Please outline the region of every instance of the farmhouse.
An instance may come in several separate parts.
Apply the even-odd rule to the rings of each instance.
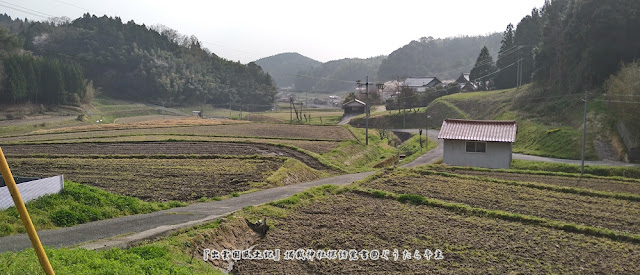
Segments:
[[[446,119],[443,123],[438,138],[444,140],[443,157],[443,162],[448,165],[465,166],[471,166],[487,168],[509,168],[512,160],[512,146],[515,141],[517,130],[517,123],[513,121],[466,120],[458,119]]]
[[[456,81],[459,85],[460,83],[461,91],[465,92],[469,92],[474,91],[478,88],[471,82],[470,81],[470,74],[468,73],[462,73],[458,79]]]
[[[425,76],[427,77],[410,77],[405,80],[404,85],[410,88],[412,88],[418,92],[423,92],[427,89],[425,88],[433,87],[443,83],[436,77],[431,77]]]
[[[366,103],[357,99],[355,99],[343,104],[344,114],[365,113]]]

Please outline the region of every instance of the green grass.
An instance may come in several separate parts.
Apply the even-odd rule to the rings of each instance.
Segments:
[[[424,148],[425,144],[425,137],[421,137],[418,135],[414,135],[413,137],[401,144],[402,145],[398,148],[400,154],[404,154],[405,158],[399,163],[400,165],[408,163],[416,159],[420,156],[435,148],[437,146],[437,142],[431,139],[430,138],[426,148]],[[422,147],[421,149],[420,142],[420,138],[422,142]]]
[[[102,118],[102,124],[107,123],[113,123],[117,118],[162,114],[162,111],[146,105],[122,100],[118,100],[107,98],[96,98],[92,104],[95,110],[91,111],[93,114],[90,118],[90,122],[94,122],[101,118]]]
[[[128,215],[151,212],[186,205],[179,202],[160,203],[154,202],[146,202],[136,198],[112,194],[101,189],[65,180],[65,188],[58,194],[47,195],[27,203],[26,206],[33,223],[37,230],[71,226],[82,223]],[[0,211],[0,237],[18,233],[24,233],[25,229],[14,206],[5,210]]]
[[[516,114],[510,112],[506,112],[495,119],[504,120],[516,120],[518,124],[518,131],[516,141],[514,144],[513,152],[517,153],[567,159],[581,159],[582,132],[575,128],[566,126],[546,126],[540,123],[528,120],[519,119]],[[586,149],[586,158],[594,161],[597,157],[591,141],[588,138]]]
[[[317,179],[329,175],[325,172],[322,172],[309,167],[298,160],[294,159],[287,159],[281,167],[267,178],[264,182],[272,186],[282,186],[302,182],[304,182]]]
[[[518,124],[518,131],[516,141],[514,145],[514,152],[542,156],[570,159],[579,159],[581,156],[582,130],[575,125],[581,125],[582,113],[579,109],[573,105],[569,108],[563,108],[556,110],[559,103],[552,101],[533,104],[526,104],[526,98],[535,96],[540,93],[540,88],[533,85],[526,85],[519,89],[512,89],[453,94],[441,97],[433,101],[427,108],[427,114],[431,117],[425,122],[425,107],[417,108],[417,112],[407,110],[404,120],[404,112],[395,110],[371,115],[370,124],[374,129],[379,125],[386,125],[390,128],[424,128],[426,124],[431,128],[439,128],[444,119],[451,118],[485,120],[516,120]],[[592,134],[588,136],[586,152],[587,159],[596,159],[597,155],[593,146]],[[604,112],[604,104],[591,103],[590,112],[599,114]],[[357,117],[351,121],[351,125],[364,124],[364,117]]]
[[[101,251],[94,251],[78,248],[74,249],[62,248],[44,248],[54,271],[58,274],[224,274],[199,258],[193,259],[190,254],[191,250],[184,249],[183,246],[171,245],[171,236],[169,239],[155,244],[144,245],[126,250],[117,248]],[[0,254],[0,274],[44,274],[33,249],[30,248],[21,252],[6,252]]]
[[[579,174],[581,169],[581,165],[560,163],[542,162],[518,160],[513,160],[512,162],[511,169],[520,170],[529,170],[551,172],[559,172],[571,174]],[[619,177],[640,179],[640,166],[627,167],[609,166],[585,165],[585,174],[608,177]]]
[[[376,130],[371,128],[369,131],[369,145],[365,145],[365,129],[357,128],[346,126],[358,141],[346,141],[334,148],[329,152],[321,155],[323,159],[326,159],[334,165],[340,167],[347,172],[353,173],[373,170],[375,165],[384,159],[395,156],[397,151],[394,147],[387,145],[387,140],[381,140]]]

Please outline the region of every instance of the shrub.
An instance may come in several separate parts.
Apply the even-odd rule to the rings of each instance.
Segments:
[[[81,223],[85,223],[89,221],[89,218],[85,215],[71,210],[67,208],[63,208],[58,210],[51,213],[50,217],[53,223],[57,226],[65,227],[66,226],[72,226]]]

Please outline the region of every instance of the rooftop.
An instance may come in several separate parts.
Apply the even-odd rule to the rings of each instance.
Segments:
[[[435,77],[410,77],[406,79],[404,83],[406,86],[413,87],[420,87],[428,85],[430,83],[436,79],[438,79]]]
[[[357,106],[359,105],[366,106],[366,103],[357,99],[353,99],[355,100],[352,100],[348,102],[343,104],[343,106]]]
[[[517,123],[513,121],[475,120],[451,119],[446,119],[443,123],[438,136],[439,139],[456,140],[484,141],[491,142],[515,142],[517,130]]]

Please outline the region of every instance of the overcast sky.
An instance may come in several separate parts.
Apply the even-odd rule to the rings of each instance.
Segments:
[[[463,35],[477,35],[504,31],[509,22],[515,25],[535,7],[540,8],[545,0],[422,0],[364,1],[347,0],[285,1],[275,0],[267,1],[245,0],[205,1],[185,0],[175,1],[153,0],[0,0],[0,12],[16,17],[42,21],[51,16],[77,18],[86,12],[99,15],[118,16],[125,22],[132,20],[139,24],[153,25],[161,23],[186,35],[195,35],[215,54],[224,58],[245,63],[283,52],[296,52],[322,62],[350,57],[364,58],[388,54],[412,41],[424,37],[442,38]]]

